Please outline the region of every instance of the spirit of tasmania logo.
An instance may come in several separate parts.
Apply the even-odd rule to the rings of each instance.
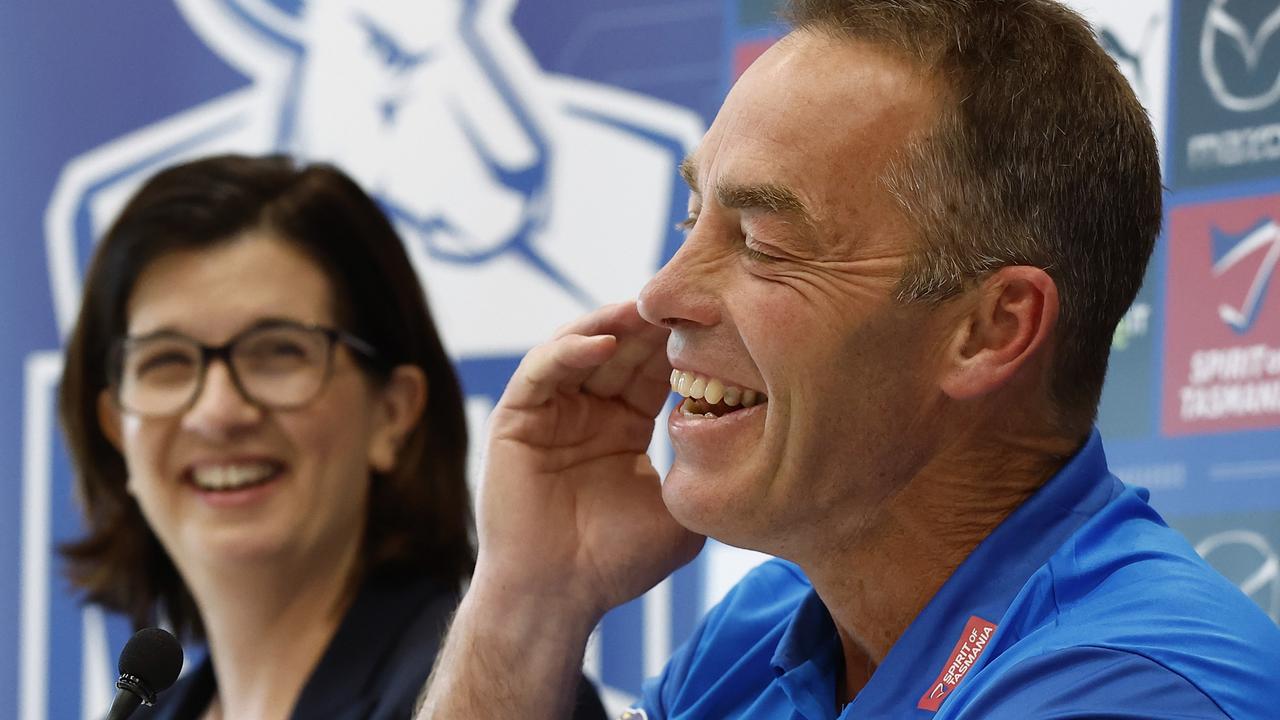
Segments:
[[[917,708],[933,712],[938,711],[945,699],[960,683],[977,663],[989,645],[992,637],[997,629],[997,625],[976,616],[971,616],[949,656],[945,665],[934,682],[918,702]]]
[[[1167,436],[1280,427],[1280,296],[1272,283],[1280,258],[1280,194],[1243,200],[1186,207],[1173,211],[1171,219],[1164,385],[1163,429]]]

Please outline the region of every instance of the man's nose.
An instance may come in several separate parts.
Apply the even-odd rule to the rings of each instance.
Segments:
[[[642,317],[652,324],[676,329],[686,326],[712,326],[720,321],[720,301],[716,286],[720,273],[720,266],[727,258],[715,252],[708,239],[695,228],[671,260],[646,283],[638,296],[638,309]]]
[[[229,367],[224,360],[214,359],[206,368],[204,380],[192,404],[182,416],[182,424],[185,429],[212,439],[225,439],[258,422],[262,416],[262,409],[245,397],[233,378]]]

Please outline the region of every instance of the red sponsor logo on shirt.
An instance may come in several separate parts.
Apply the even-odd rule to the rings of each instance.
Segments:
[[[975,616],[971,616],[943,668],[934,682],[921,698],[917,705],[918,709],[936,712],[949,694],[956,688],[989,645],[989,641],[997,628],[996,624]]]

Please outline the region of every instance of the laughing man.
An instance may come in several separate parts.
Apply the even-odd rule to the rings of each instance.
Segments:
[[[566,716],[589,632],[605,611],[642,593],[695,554],[704,536],[778,556],[749,574],[707,617],[628,715],[638,718],[1260,718],[1280,715],[1280,630],[1161,521],[1139,489],[1127,488],[1109,473],[1094,418],[1114,329],[1138,290],[1162,217],[1156,142],[1139,102],[1082,19],[1051,0],[798,0],[789,7],[794,30],[746,71],[683,172],[692,190],[686,243],[632,304],[605,308],[577,322],[527,356],[494,414],[479,513],[480,555],[474,582],[456,618],[419,718],[553,718]],[[684,397],[668,421],[675,463],[662,484],[644,453],[669,386]]]

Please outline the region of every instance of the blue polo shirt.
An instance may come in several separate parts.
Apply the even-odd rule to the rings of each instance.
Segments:
[[[1212,568],[1148,506],[1146,490],[1127,488],[1109,472],[1096,431],[1078,454],[1036,494],[1016,510],[966,558],[897,641],[865,687],[842,712],[835,707],[835,676],[841,666],[839,641],[829,613],[799,568],[782,560],[769,561],[747,575],[706,618],[657,678],[648,681],[634,717],[693,718],[898,718],[988,720],[1039,718],[1280,718],[1280,629],[1251,601]]]

